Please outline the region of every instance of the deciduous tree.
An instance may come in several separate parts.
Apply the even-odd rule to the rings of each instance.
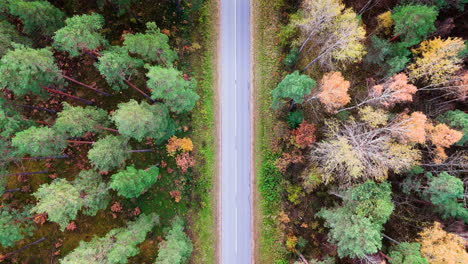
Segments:
[[[350,86],[350,82],[345,80],[340,72],[329,72],[324,75],[321,80],[319,84],[319,90],[317,95],[310,98],[308,100],[318,98],[325,107],[326,111],[333,113],[338,109],[349,103],[351,99],[348,93]]]
[[[155,225],[159,224],[159,218],[155,213],[147,215],[142,213],[137,220],[127,223],[127,227],[113,229],[103,237],[94,237],[91,241],[87,242],[81,241],[78,247],[66,256],[60,260],[60,264],[88,264],[91,259],[96,263],[116,264],[121,263],[127,263],[129,258],[138,254],[139,250],[138,245],[145,240],[147,233],[151,231]]]
[[[76,15],[65,20],[66,26],[56,31],[53,38],[54,40],[53,47],[59,50],[68,52],[71,57],[79,56],[84,51],[96,49],[107,44],[105,39],[100,33],[104,24],[104,18],[98,14],[86,14],[82,15]]]
[[[12,140],[12,146],[16,148],[18,154],[23,155],[27,154],[35,157],[39,157],[59,155],[62,151],[67,145],[65,136],[48,127],[31,127],[27,129],[20,132],[16,133],[14,138]]]
[[[303,121],[299,126],[299,127],[291,131],[292,138],[293,144],[300,148],[306,148],[312,145],[316,140],[315,134],[316,128],[314,125],[309,123],[305,121]]]
[[[463,136],[457,143],[457,145],[461,146],[466,144],[468,141],[468,114],[462,111],[457,109],[458,110],[449,111],[443,114],[438,117],[438,120],[446,124],[459,130],[463,131]]]
[[[188,152],[193,150],[193,144],[191,139],[187,137],[181,138],[175,137],[177,136],[172,136],[168,141],[166,148],[170,156],[174,156],[176,153],[181,152]]]
[[[189,238],[184,232],[184,223],[182,219],[177,217],[172,220],[172,224],[171,228],[166,236],[165,241],[161,242],[159,246],[158,255],[154,264],[181,264],[186,263],[190,256],[193,250],[192,243]]]
[[[77,106],[72,106],[65,102],[64,102],[62,111],[58,113],[58,116],[53,126],[54,130],[55,130],[61,134],[65,134],[74,137],[78,137],[82,135],[87,132],[93,132],[97,130],[96,126],[101,125],[106,127],[109,123],[109,119],[108,114],[105,110],[90,106],[83,107]]]
[[[460,55],[465,49],[464,41],[460,38],[450,38],[443,40],[440,38],[436,38],[431,40],[427,40],[421,43],[419,47],[413,50],[413,52],[417,57],[414,63],[408,66],[408,74],[411,80],[420,80],[428,84],[439,85],[449,81],[462,67],[463,58]]]
[[[159,168],[154,166],[146,170],[137,169],[133,166],[129,166],[124,170],[122,170],[112,176],[111,179],[110,187],[118,192],[118,194],[123,196],[127,198],[132,198],[140,196],[144,192],[148,190],[157,180],[159,173]]]
[[[452,233],[448,233],[442,229],[441,224],[436,221],[433,226],[424,229],[420,234],[421,252],[424,257],[428,259],[429,263],[434,264],[448,264],[446,263],[461,264],[468,263],[468,254],[465,248],[465,241],[460,237]]]
[[[302,103],[304,96],[310,93],[312,89],[316,87],[316,82],[308,76],[299,73],[299,70],[287,75],[277,86],[272,92],[273,99],[272,108],[279,108],[283,99],[292,99],[294,103]]]
[[[133,99],[126,103],[120,103],[117,110],[112,115],[111,120],[114,121],[118,129],[121,134],[135,139],[141,141],[147,137],[153,138],[157,140],[161,140],[167,136],[170,120],[167,108],[161,104],[157,104],[149,105],[148,103],[144,102],[139,103]]]
[[[430,123],[426,125],[426,130],[428,139],[435,147],[435,156],[434,161],[437,163],[443,162],[447,157],[446,152],[445,154],[445,149],[458,142],[463,137],[463,133],[454,129],[450,129],[447,125],[443,124],[438,124],[434,126]]]
[[[88,158],[94,167],[102,171],[108,171],[122,166],[125,164],[125,160],[130,156],[128,144],[126,137],[109,135],[101,139],[100,139],[94,143],[92,148],[88,151]]]
[[[188,169],[194,166],[196,162],[194,157],[189,154],[191,153],[186,152],[178,154],[175,158],[177,167],[181,170],[181,173],[186,173]]]
[[[158,66],[154,66],[152,67],[148,67],[148,71],[147,75],[148,79],[147,84],[152,91],[151,98],[156,100],[160,99],[164,100],[165,104],[172,112],[179,113],[190,111],[194,108],[195,104],[198,100],[200,98],[195,91],[196,84],[194,80],[189,81],[184,79],[181,72],[180,72],[174,68],[165,68]]]
[[[60,10],[51,4],[47,1],[35,1],[13,0],[9,0],[9,9],[11,14],[20,18],[24,24],[23,31],[27,34],[34,34],[39,32],[45,35],[50,35],[54,33],[57,29],[63,26],[64,13]]]
[[[177,54],[170,47],[168,42],[169,40],[168,36],[160,32],[160,30],[154,22],[148,22],[146,25],[147,29],[145,33],[129,34],[124,34],[124,45],[130,53],[135,54],[141,57],[145,62],[150,63],[155,62],[166,66],[170,66],[177,58]]]

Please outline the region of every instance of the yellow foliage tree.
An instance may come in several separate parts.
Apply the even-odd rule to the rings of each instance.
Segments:
[[[454,234],[445,232],[441,227],[441,223],[435,222],[433,226],[425,229],[420,233],[421,238],[418,240],[421,244],[421,254],[428,259],[430,264],[464,264],[468,263],[468,254],[465,249],[464,240],[460,237]]]
[[[377,16],[377,26],[376,30],[381,32],[386,35],[387,35],[391,34],[392,30],[392,26],[394,25],[394,22],[392,18],[392,13],[391,11],[387,11]]]
[[[432,85],[440,85],[450,80],[453,75],[462,68],[463,59],[458,55],[466,48],[463,39],[459,38],[449,38],[445,40],[439,38],[423,41],[418,48],[412,50],[417,57],[414,63],[408,66],[408,73],[411,80],[420,80]]]
[[[188,152],[193,150],[193,144],[190,138],[185,137],[183,138],[178,138],[174,136],[169,139],[167,146],[166,144],[166,146],[167,152],[172,156],[178,152]]]

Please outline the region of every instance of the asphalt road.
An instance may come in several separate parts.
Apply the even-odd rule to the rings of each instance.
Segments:
[[[220,29],[221,39],[221,51],[220,55],[221,77],[220,105],[221,111],[221,213],[221,251],[219,264],[246,264],[251,263],[252,256],[251,247],[251,149],[250,108],[250,0],[221,0],[221,25]]]

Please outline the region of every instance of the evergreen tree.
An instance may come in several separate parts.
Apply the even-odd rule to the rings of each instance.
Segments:
[[[110,196],[108,190],[108,186],[102,179],[100,174],[92,170],[88,170],[84,171],[81,171],[76,179],[72,183],[79,191],[81,195],[83,214],[92,216],[96,215],[99,210],[105,209],[110,201]]]
[[[65,134],[74,137],[82,136],[85,132],[94,132],[97,130],[96,126],[101,125],[106,126],[110,123],[107,111],[96,107],[88,106],[84,107],[76,106],[72,106],[65,102],[64,102],[62,111],[58,113],[58,118],[57,118],[53,127],[55,130],[61,134]]]
[[[7,108],[2,108],[4,109],[0,109],[0,137],[4,140],[8,139],[13,135],[18,132],[26,129],[32,125],[32,122],[26,120],[17,112],[11,109]]]
[[[111,118],[115,123],[120,133],[125,136],[131,137],[139,141],[141,141],[147,137],[150,137],[159,140],[165,137],[168,131],[170,120],[167,108],[163,105],[159,104],[149,105],[148,103],[144,102],[139,103],[133,99],[128,102],[119,104],[117,110],[113,113]]]
[[[429,264],[428,260],[422,256],[420,251],[421,245],[418,243],[413,243],[403,242],[391,248],[389,255],[389,263],[392,264]]]
[[[394,35],[400,35],[402,42],[404,42],[406,47],[410,47],[419,43],[426,38],[427,35],[435,30],[435,26],[434,23],[438,15],[438,11],[434,6],[416,5],[405,5],[403,6],[397,6],[394,10],[392,14],[392,18],[395,24],[394,31]]]
[[[26,45],[24,46],[29,46],[31,45],[31,41],[27,38],[19,34],[14,25],[10,24],[9,22],[0,20],[0,36],[2,36],[0,39],[0,58],[7,53],[7,51],[13,48],[13,47],[12,43],[16,43]]]
[[[138,73],[138,68],[142,67],[144,63],[141,59],[131,57],[126,49],[122,47],[114,47],[109,50],[104,52],[95,65],[99,71],[105,78],[107,82],[113,89],[118,91],[120,90],[127,89],[127,85],[124,80],[130,80],[132,76],[136,76]]]
[[[9,0],[9,6],[11,15],[17,16],[23,21],[24,25],[23,31],[27,34],[37,34],[38,31],[45,35],[51,35],[58,29],[63,26],[64,13],[54,6],[47,1],[35,1],[13,0]]]
[[[107,45],[107,41],[100,33],[104,24],[104,18],[98,14],[92,14],[88,15],[76,15],[65,20],[66,26],[55,32],[53,47],[59,50],[68,52],[71,57],[79,56],[83,51],[90,50],[94,50],[102,46]]]
[[[29,221],[21,221],[25,218],[29,217],[27,210],[23,211],[17,210],[12,208],[8,208],[8,206],[4,204],[0,206],[0,242],[1,246],[5,248],[13,246],[16,242],[28,236],[32,235],[33,228]]]
[[[191,254],[193,250],[192,244],[188,236],[184,232],[184,223],[182,219],[177,217],[172,221],[172,225],[167,235],[165,241],[161,242],[159,247],[158,254],[157,258],[154,264],[182,264],[186,263]]]
[[[159,172],[158,168],[154,166],[149,169],[145,170],[137,169],[133,166],[129,166],[125,169],[113,175],[112,176],[110,184],[110,187],[118,192],[118,194],[127,198],[132,198],[140,196],[144,192],[148,190],[157,180]]]
[[[148,79],[147,85],[152,91],[151,98],[156,100],[159,99],[163,99],[166,105],[172,112],[179,113],[190,111],[194,108],[195,104],[200,97],[196,94],[195,89],[196,85],[195,81],[188,81],[183,78],[182,73],[174,68],[165,68],[158,66],[151,67],[148,67],[148,71],[147,75]]]
[[[70,221],[75,219],[79,210],[82,208],[82,200],[80,197],[80,190],[66,180],[58,178],[49,184],[42,184],[39,188],[33,195],[37,200],[37,204],[31,209],[31,213],[47,213],[48,217],[48,220],[58,223],[62,232],[66,227]]]
[[[170,48],[169,44],[169,40],[168,36],[160,32],[160,30],[154,22],[148,22],[146,25],[147,29],[145,33],[129,34],[124,35],[124,45],[130,53],[135,54],[141,57],[145,62],[149,63],[153,63],[155,62],[166,66],[170,66],[177,58],[177,53]]]
[[[145,240],[147,233],[151,231],[155,225],[159,224],[159,217],[154,213],[149,215],[141,214],[136,221],[128,222],[126,228],[119,228],[113,229],[103,237],[94,237],[91,241],[87,242],[81,241],[78,247],[76,248],[69,254],[59,261],[62,264],[89,264],[91,259],[94,263],[107,264],[128,263],[128,258],[137,255],[139,252],[138,245]]]
[[[277,86],[272,92],[273,99],[272,108],[278,108],[281,104],[282,99],[292,99],[294,103],[302,103],[305,95],[310,94],[311,90],[316,87],[316,82],[308,76],[300,74],[299,71],[296,71],[287,75]]]
[[[468,210],[463,203],[458,203],[457,199],[464,199],[464,185],[462,181],[458,178],[451,175],[446,172],[441,172],[437,177],[431,176],[429,178],[428,187],[424,193],[432,203],[436,206],[436,210],[440,212],[443,218],[453,217],[456,218],[461,219],[468,223]]]
[[[31,127],[27,129],[16,133],[14,138],[12,140],[12,146],[17,149],[17,153],[21,155],[30,155],[34,157],[39,157],[59,155],[62,151],[67,145],[66,139],[63,135],[58,133],[54,130],[48,127]]]
[[[135,1],[136,0],[97,0],[97,3],[100,8],[103,8],[106,3],[109,3],[116,6],[118,10],[117,15],[120,16],[122,15],[129,10],[130,10],[131,6]]]
[[[326,226],[330,227],[329,238],[330,242],[335,243],[338,247],[338,255],[341,257],[360,257],[377,252],[381,247],[382,232],[383,226],[390,216],[394,207],[391,201],[391,193],[390,184],[385,182],[380,184],[368,180],[367,182],[352,188],[344,193],[342,206],[337,207],[330,209],[322,209],[317,215],[326,220]]]
[[[61,72],[56,64],[55,64],[52,52],[48,49],[35,49],[29,48],[19,45],[14,45],[15,49],[14,50],[10,50],[0,59],[0,86],[9,88],[16,96],[23,96],[29,92],[36,94],[45,94],[44,90],[40,87],[53,84],[58,85],[63,84],[63,80],[61,76]]]
[[[108,171],[122,166],[130,155],[126,138],[118,136],[109,135],[101,139],[100,139],[94,143],[92,148],[88,151],[88,158],[91,162],[93,166],[99,170],[104,171]]]
[[[403,70],[408,62],[410,61],[410,57],[411,53],[407,47],[405,43],[397,42],[398,43],[390,42],[386,39],[382,39],[372,34],[371,38],[371,42],[364,60],[368,64],[371,66],[377,65],[379,69],[379,74],[385,76],[390,76]]]

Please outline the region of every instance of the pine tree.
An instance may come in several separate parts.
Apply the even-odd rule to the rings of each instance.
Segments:
[[[66,26],[56,31],[53,38],[54,40],[53,47],[59,50],[68,52],[71,57],[79,56],[83,51],[94,50],[102,46],[107,46],[107,41],[100,33],[104,24],[104,18],[98,14],[92,14],[88,15],[76,15],[65,20]]]
[[[82,200],[80,197],[80,193],[79,189],[65,179],[58,178],[49,184],[42,184],[39,188],[33,195],[37,200],[37,204],[31,209],[31,213],[47,213],[48,217],[48,220],[58,223],[62,232],[66,227],[70,221],[75,219],[79,210],[82,208]]]
[[[330,209],[322,209],[317,215],[326,220],[326,226],[330,227],[329,238],[330,242],[335,243],[338,247],[338,256],[343,257],[360,258],[378,251],[382,246],[381,242],[382,238],[381,234],[383,226],[390,216],[394,207],[391,201],[391,193],[390,184],[385,183],[378,184],[372,181],[367,182],[350,189],[342,196],[344,200],[342,206],[337,207]]]
[[[113,169],[118,168],[124,165],[125,161],[130,155],[128,147],[127,139],[125,137],[109,135],[101,139],[100,139],[94,143],[92,148],[88,151],[88,158],[94,167],[101,171],[108,171]]]
[[[434,23],[438,15],[438,11],[434,6],[416,5],[408,5],[404,6],[397,6],[394,10],[392,14],[392,18],[394,21],[395,26],[394,29],[394,34],[399,35],[406,47],[410,47],[419,43],[426,38],[427,35],[435,30],[435,26]]]
[[[16,43],[21,44],[26,46],[30,46],[31,44],[31,40],[19,34],[14,25],[10,24],[9,22],[0,20],[0,36],[2,36],[2,38],[0,38],[0,58],[7,53],[8,50],[13,49],[13,47],[12,43]]]
[[[48,49],[35,49],[29,48],[19,45],[14,45],[15,49],[14,50],[10,50],[0,59],[0,86],[9,88],[16,96],[23,96],[30,92],[34,94],[45,94],[45,93],[41,86],[54,85],[62,85],[64,82],[61,76],[61,72],[56,64],[55,64],[52,52]]]
[[[172,112],[179,113],[191,111],[200,97],[195,92],[196,83],[192,80],[188,81],[183,78],[182,73],[174,68],[165,68],[158,66],[151,67],[148,67],[148,71],[147,75],[148,79],[147,85],[152,91],[151,99],[160,99],[164,100],[165,104]]]
[[[169,121],[170,117],[169,117],[167,108],[163,105],[159,104],[149,105],[148,103],[144,102],[139,103],[133,99],[128,102],[119,104],[117,110],[112,115],[111,120],[114,121],[120,133],[125,136],[131,137],[139,141],[141,141],[147,137],[150,137],[159,140],[165,137],[168,131]]]
[[[102,179],[100,174],[92,170],[88,170],[84,171],[81,171],[76,179],[71,183],[80,191],[80,197],[82,200],[82,209],[84,214],[92,216],[96,215],[99,210],[105,209],[110,201],[110,196],[108,190],[108,186]]]
[[[43,34],[49,36],[53,34],[56,30],[63,26],[64,13],[54,6],[47,1],[35,1],[13,0],[9,0],[9,6],[11,15],[17,16],[23,21],[24,25],[23,31],[27,34],[37,34],[38,31]]]
[[[95,65],[99,71],[105,78],[108,84],[115,90],[119,91],[128,88],[128,84],[124,81],[130,79],[138,74],[138,68],[142,67],[144,63],[141,59],[135,58],[130,56],[126,48],[120,47],[114,47],[109,50],[104,52],[103,52],[98,61]]]
[[[124,170],[122,170],[112,176],[110,184],[110,187],[118,192],[118,194],[127,198],[132,198],[140,196],[144,192],[148,190],[157,180],[159,172],[158,168],[154,166],[146,170],[137,169],[133,166],[129,166]]]
[[[316,82],[308,76],[300,74],[299,71],[296,71],[287,75],[277,86],[272,92],[273,99],[272,108],[276,109],[276,108],[280,107],[283,99],[292,99],[294,103],[302,103],[305,95],[310,94],[311,90],[316,87]]]
[[[60,261],[61,264],[89,264],[91,259],[95,263],[109,264],[126,263],[128,262],[128,258],[137,255],[139,252],[138,244],[144,241],[148,232],[152,230],[154,226],[159,224],[159,217],[154,213],[149,215],[141,214],[137,220],[127,223],[127,227],[113,229],[103,237],[94,237],[91,241],[87,242],[81,241],[78,247],[62,259]]]
[[[23,219],[29,217],[27,210],[22,211],[11,208],[4,204],[0,206],[0,242],[1,246],[5,248],[13,246],[16,242],[28,236],[32,235],[33,228],[29,221],[23,221]]]
[[[420,251],[421,245],[418,243],[413,243],[403,242],[391,248],[389,255],[389,263],[392,264],[429,264],[428,260],[422,256]]]
[[[84,107],[76,106],[72,106],[65,102],[64,102],[62,111],[58,113],[58,116],[52,128],[61,134],[65,134],[74,137],[78,137],[82,135],[87,132],[94,132],[98,130],[96,126],[106,126],[110,123],[107,111],[96,107],[88,106]]]
[[[158,255],[154,264],[182,264],[186,263],[191,254],[193,250],[192,244],[188,236],[184,232],[184,223],[182,219],[178,217],[172,220],[172,225],[167,235],[165,241],[161,242],[160,247],[159,245]]]
[[[177,59],[177,54],[170,48],[169,43],[169,38],[164,34],[160,32],[160,30],[154,22],[148,22],[146,25],[147,29],[145,33],[129,34],[124,35],[124,45],[130,53],[135,54],[142,58],[145,62],[150,63],[155,63],[161,64],[165,66],[171,66],[173,62]]]
[[[18,154],[23,155],[27,154],[36,157],[53,156],[59,155],[62,151],[67,145],[66,139],[63,135],[48,127],[31,127],[27,129],[16,133],[14,138],[12,140],[12,146],[16,148]]]
[[[23,116],[22,116],[17,112],[11,109],[5,108],[0,109],[0,137],[4,140],[8,139],[13,135],[18,132],[26,129],[32,125],[33,123],[30,121],[25,120]]]

